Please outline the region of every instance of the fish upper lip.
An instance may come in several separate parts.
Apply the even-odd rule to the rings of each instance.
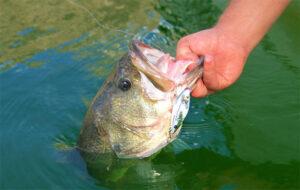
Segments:
[[[162,91],[167,92],[171,91],[175,89],[175,82],[164,74],[165,73],[160,72],[158,68],[154,65],[150,64],[148,60],[144,61],[143,58],[142,58],[134,52],[131,55],[132,62],[133,64],[137,69],[139,71],[146,75],[151,81],[157,84],[157,85]],[[144,57],[146,56],[141,56]],[[140,63],[143,62],[145,63]]]
[[[140,49],[139,46],[142,46],[150,49],[153,48],[137,40],[133,40],[130,46],[129,45],[129,49],[137,54],[143,61],[147,61],[148,63],[148,60],[144,55]]]
[[[131,53],[130,52],[133,65],[141,72],[145,74],[159,89],[165,92],[169,92],[175,90],[177,85],[186,85],[187,87],[192,89],[197,80],[202,74],[204,60],[204,56],[199,57],[198,61],[195,63],[192,61],[187,61],[177,60],[181,62],[177,64],[175,59],[171,57],[169,58],[163,58],[167,54],[163,52],[145,44],[142,42],[137,40],[133,40],[130,47]],[[194,68],[188,72],[183,71],[189,66],[195,64],[197,65]],[[167,68],[166,70],[161,70],[163,66],[159,65],[164,62]],[[162,58],[164,60],[159,60]]]

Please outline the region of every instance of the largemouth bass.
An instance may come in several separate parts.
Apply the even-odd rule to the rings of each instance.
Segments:
[[[112,153],[121,158],[142,158],[147,157],[158,151],[176,138],[181,128],[183,120],[187,114],[189,108],[190,96],[190,92],[193,88],[197,80],[202,74],[202,68],[203,58],[201,57],[197,63],[190,61],[177,61],[168,54],[135,40],[131,44],[129,48],[129,52],[125,54],[117,64],[115,70],[108,78],[106,82],[98,92],[94,98],[89,108],[85,118],[84,125],[80,133],[78,144],[81,151],[92,153]],[[192,65],[192,70],[186,69]]]

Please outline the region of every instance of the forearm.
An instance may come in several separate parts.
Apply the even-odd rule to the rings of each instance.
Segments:
[[[250,53],[253,48],[254,48],[271,26],[272,24],[284,10],[288,4],[290,0],[231,0],[228,6],[216,25],[215,28],[222,33],[227,37],[234,41],[243,47],[247,53]]]

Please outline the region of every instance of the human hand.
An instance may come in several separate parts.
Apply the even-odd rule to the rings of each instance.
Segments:
[[[227,35],[222,31],[215,27],[211,29],[205,30],[186,36],[179,40],[177,46],[176,59],[181,60],[197,60],[201,55],[205,56],[204,69],[202,78],[198,80],[196,85],[192,93],[192,96],[197,97],[203,97],[216,91],[218,91],[228,87],[234,83],[239,77],[242,72],[244,65],[249,53],[246,50],[234,37]]]

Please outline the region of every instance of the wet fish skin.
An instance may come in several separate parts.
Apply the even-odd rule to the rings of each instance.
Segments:
[[[164,54],[140,42],[134,41],[128,53],[124,55],[117,64],[115,69],[108,78],[105,83],[95,96],[88,110],[84,121],[84,125],[80,133],[78,144],[80,150],[91,153],[111,153],[123,158],[140,158],[147,157],[156,152],[173,140],[180,131],[180,127],[171,133],[170,128],[172,124],[172,109],[178,94],[178,86],[183,89],[191,87],[192,84],[186,84],[172,81],[165,76],[150,65],[150,61],[155,62],[159,59],[150,60],[152,55],[160,56]],[[194,84],[202,72],[194,73],[194,80],[189,82]],[[169,85],[165,82],[160,84],[160,77],[166,81],[170,80]],[[177,85],[170,89],[170,84],[173,82]],[[151,56],[146,52],[150,52]],[[164,88],[166,83],[168,86]]]

